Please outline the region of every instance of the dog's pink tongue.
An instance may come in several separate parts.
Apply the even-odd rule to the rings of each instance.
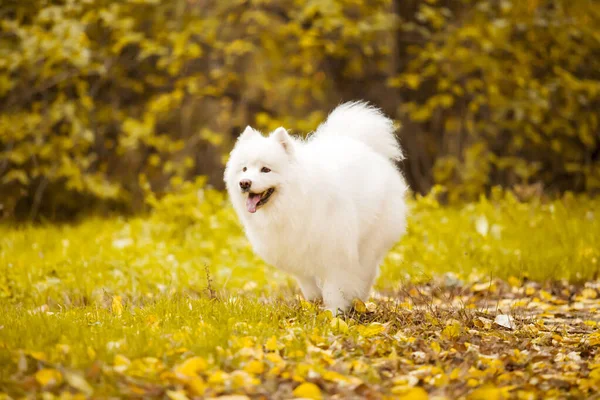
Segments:
[[[257,209],[257,205],[261,198],[261,194],[256,194],[250,193],[248,197],[246,202],[247,210],[251,213],[255,213]]]

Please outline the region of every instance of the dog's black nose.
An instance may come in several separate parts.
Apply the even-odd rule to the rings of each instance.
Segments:
[[[247,191],[251,188],[252,182],[251,180],[247,179],[242,179],[239,184],[242,191]]]

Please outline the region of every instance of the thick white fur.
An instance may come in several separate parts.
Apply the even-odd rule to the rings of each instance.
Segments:
[[[294,275],[306,300],[315,300],[322,297],[326,308],[334,312],[347,310],[355,298],[368,299],[381,262],[389,250],[405,232],[407,208],[405,203],[406,183],[393,162],[403,157],[394,135],[393,123],[377,109],[360,102],[340,104],[308,140],[304,141],[290,137],[284,128],[278,128],[267,138],[248,126],[238,139],[225,170],[225,182],[232,202],[255,252],[267,262]],[[273,187],[275,191],[267,203],[251,214],[246,208],[246,194],[241,191],[239,184],[241,179],[251,179],[253,192],[259,193]],[[271,168],[271,173],[260,172],[263,167]]]

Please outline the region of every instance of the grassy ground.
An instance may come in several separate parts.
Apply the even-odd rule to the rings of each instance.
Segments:
[[[154,203],[154,214],[137,219],[90,219],[73,226],[0,226],[0,391],[15,398],[23,395],[107,397],[111,395],[179,399],[237,394],[257,398],[461,398],[597,398],[600,387],[600,281],[600,244],[599,201],[569,197],[548,204],[520,203],[510,195],[496,194],[493,199],[457,208],[441,207],[432,196],[413,203],[409,234],[387,257],[374,297],[367,304],[357,303],[354,312],[339,319],[302,300],[291,278],[263,264],[253,254],[222,194],[211,190],[198,193],[191,189]]]

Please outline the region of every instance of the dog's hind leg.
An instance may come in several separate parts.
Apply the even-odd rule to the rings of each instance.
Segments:
[[[365,282],[368,282],[368,289],[365,294],[360,300],[367,301],[370,296],[372,288],[376,281],[380,271],[380,266],[390,246],[386,243],[382,243],[382,239],[377,236],[371,236],[361,244],[360,259],[361,268],[360,273]]]
[[[384,213],[387,217],[379,221],[368,233],[364,235],[359,245],[360,261],[362,267],[361,272],[365,279],[370,281],[370,288],[374,285],[380,271],[380,266],[388,253],[400,239],[406,231],[406,223],[405,206],[401,197],[387,203],[384,207]]]

